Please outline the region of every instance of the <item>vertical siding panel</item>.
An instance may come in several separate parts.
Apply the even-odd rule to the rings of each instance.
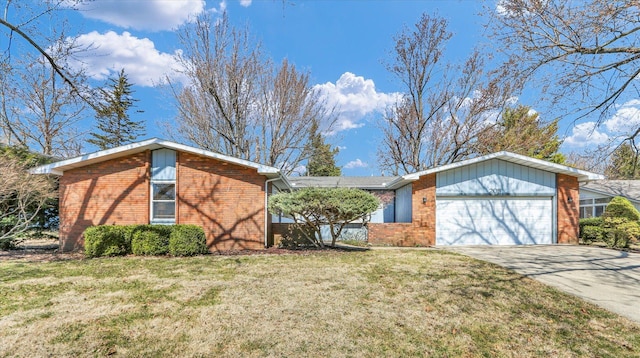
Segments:
[[[176,164],[176,152],[172,150],[168,149],[160,149],[152,151],[152,180],[175,180],[176,176],[175,172]]]
[[[396,222],[411,222],[412,214],[412,185],[410,184],[400,188],[396,190],[396,203],[395,207],[396,213]]]

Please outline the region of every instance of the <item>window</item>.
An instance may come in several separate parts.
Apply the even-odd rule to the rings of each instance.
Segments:
[[[152,215],[153,221],[162,220],[171,220],[175,221],[175,183],[152,183]]]
[[[152,151],[151,190],[150,210],[151,218],[151,223],[175,223],[176,215],[176,177],[175,173],[176,157],[175,151],[167,149],[161,149]]]
[[[580,218],[598,217],[602,215],[608,204],[612,198],[601,198],[593,199],[580,199]]]

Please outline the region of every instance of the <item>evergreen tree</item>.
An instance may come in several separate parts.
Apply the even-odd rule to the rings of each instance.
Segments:
[[[478,139],[479,154],[488,154],[500,151],[508,151],[561,164],[565,162],[565,156],[558,152],[562,142],[557,135],[558,125],[558,119],[546,124],[539,120],[538,113],[531,112],[531,107],[520,105],[514,108],[506,108],[500,121],[493,127],[483,132]]]
[[[101,89],[102,100],[96,111],[97,127],[98,133],[94,132],[90,134],[92,138],[87,141],[103,150],[119,146],[130,143],[136,140],[139,136],[144,135],[144,129],[142,121],[134,121],[130,119],[128,111],[132,108],[137,100],[132,98],[133,89],[123,68],[117,78],[109,78],[109,90]]]
[[[604,171],[608,179],[640,179],[640,159],[638,153],[630,143],[623,143],[612,153],[610,162]]]
[[[341,176],[341,167],[336,166],[335,157],[340,150],[337,148],[331,149],[331,145],[324,142],[324,138],[318,130],[317,122],[314,121],[311,126],[309,134],[309,141],[306,147],[306,150],[308,154],[307,173],[308,176]]]

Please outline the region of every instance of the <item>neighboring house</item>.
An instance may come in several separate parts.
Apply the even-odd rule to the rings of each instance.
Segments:
[[[65,251],[77,249],[83,246],[82,234],[87,227],[102,224],[195,224],[203,227],[207,236],[207,244],[211,251],[237,249],[262,249],[267,243],[270,226],[270,215],[266,215],[265,207],[267,187],[272,185],[286,190],[289,186],[279,169],[159,139],[152,139],[74,158],[35,168],[34,173],[59,175],[60,179],[59,195],[60,205],[60,247]]]
[[[581,185],[580,190],[580,218],[597,217],[602,215],[606,207],[613,197],[620,196],[627,198],[636,208],[640,210],[640,180],[597,180]]]
[[[196,224],[204,228],[210,250],[259,249],[271,245],[280,217],[265,214],[267,193],[304,187],[358,187],[392,199],[372,215],[367,227],[368,241],[374,244],[413,246],[489,244],[495,245],[528,244],[577,243],[579,208],[579,182],[603,179],[600,175],[508,152],[500,152],[403,176],[391,177],[283,177],[279,169],[159,139],[153,139],[57,162],[36,168],[33,173],[60,175],[60,238],[63,251],[82,247],[82,234],[88,226],[103,224]]]

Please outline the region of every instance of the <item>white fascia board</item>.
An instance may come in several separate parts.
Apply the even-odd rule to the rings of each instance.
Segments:
[[[603,175],[598,174],[574,168],[559,164],[553,163],[547,161],[505,151],[502,151],[454,163],[441,166],[412,174],[406,175],[403,178],[409,179],[453,169],[474,164],[493,159],[497,159],[550,172],[569,175],[577,177],[579,181],[599,180],[604,179]]]
[[[156,138],[151,139],[114,148],[83,155],[73,158],[34,168],[30,171],[35,174],[50,174],[61,175],[66,170],[72,169],[99,162],[141,152],[147,150],[151,150],[163,148],[167,148],[199,155],[242,166],[256,169],[259,174],[266,175],[280,175],[280,169],[221,154],[206,150]]]

